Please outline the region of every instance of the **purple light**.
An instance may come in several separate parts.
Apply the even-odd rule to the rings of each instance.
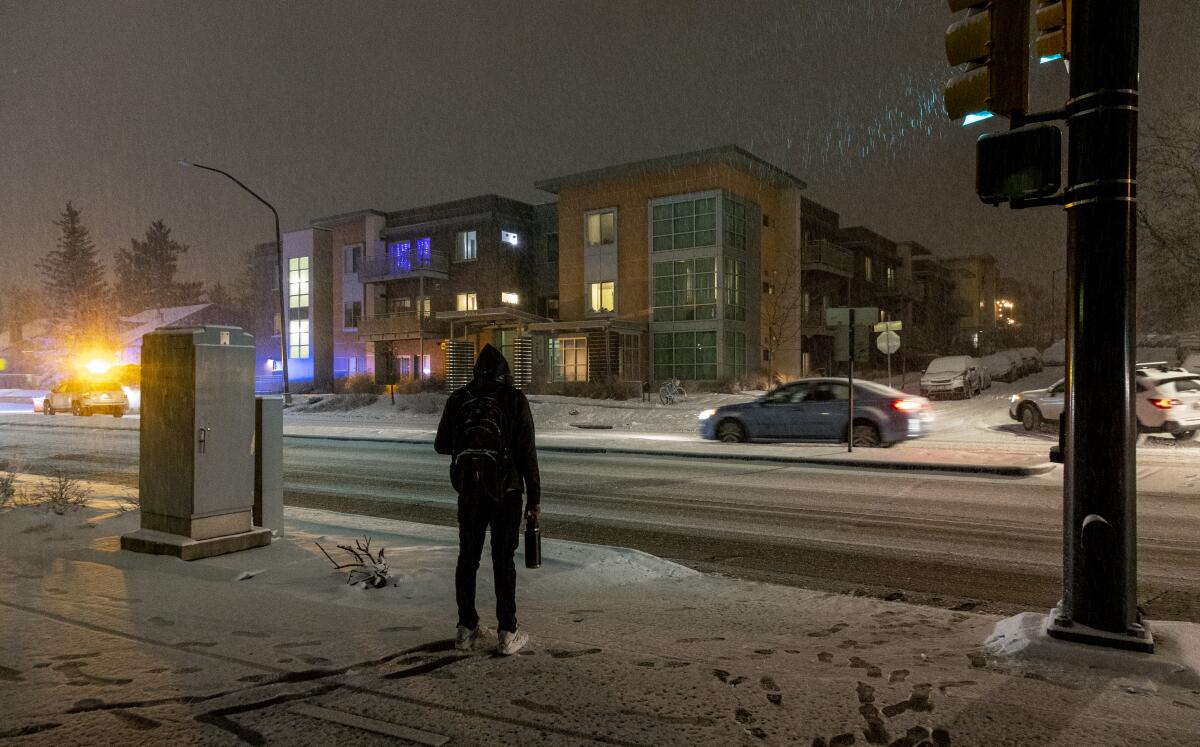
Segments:
[[[431,261],[431,240],[428,236],[416,240],[417,250],[417,262],[419,266],[428,266]]]
[[[389,252],[390,262],[394,270],[403,273],[411,272],[412,268],[411,247],[411,241],[397,241],[389,243]]]

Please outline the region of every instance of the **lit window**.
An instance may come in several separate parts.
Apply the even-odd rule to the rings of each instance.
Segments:
[[[473,261],[477,258],[477,236],[476,231],[464,231],[457,234],[455,260],[460,262]]]
[[[428,266],[431,262],[431,240],[428,236],[416,240],[417,256],[417,264],[420,266]]]
[[[723,226],[724,245],[728,248],[737,249],[745,249],[747,232],[746,227],[746,204],[737,199],[725,197],[723,201],[723,214],[722,218]]]
[[[456,294],[456,309],[459,311],[466,311],[477,310],[477,293],[460,293]]]
[[[595,246],[611,244],[615,243],[615,211],[606,211],[586,215],[586,242],[588,246]]]
[[[712,246],[716,244],[716,199],[711,197],[657,205],[653,208],[652,243],[654,251],[686,248]]]
[[[519,305],[519,294],[515,292],[501,292],[501,302],[505,304],[515,305]]]
[[[886,267],[886,287],[891,289],[895,288],[895,268],[890,266]]]
[[[586,382],[588,378],[587,341],[586,337],[568,337],[564,338],[552,338],[549,342],[550,370],[555,381],[574,382]]]
[[[864,278],[866,282],[873,282],[872,275],[873,277],[873,259],[869,256],[864,256]]]
[[[615,281],[604,281],[589,284],[589,290],[590,302],[589,311],[593,313],[612,313],[615,309],[614,297],[615,291]]]
[[[309,257],[304,257],[289,258],[288,269],[289,306],[288,311],[288,358],[308,358],[310,353],[310,321],[309,317],[310,291]]]
[[[508,231],[501,231],[501,242],[515,247],[519,245],[519,237],[517,233]]]
[[[362,302],[358,301],[344,302],[344,314],[343,327],[348,330],[357,329],[362,317]]]

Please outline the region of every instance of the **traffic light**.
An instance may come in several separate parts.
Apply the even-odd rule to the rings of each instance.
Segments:
[[[1038,35],[1035,41],[1035,48],[1041,64],[1060,59],[1069,60],[1071,47],[1071,8],[1072,0],[1040,0],[1035,16]]]
[[[1028,86],[1029,0],[947,0],[951,12],[967,11],[967,16],[951,25],[946,32],[945,43],[947,59],[952,66],[968,65],[964,72],[951,78],[945,85],[944,101],[947,114],[953,119],[964,118],[964,126],[996,115],[1008,116],[1015,112],[1023,112],[1027,108]]]

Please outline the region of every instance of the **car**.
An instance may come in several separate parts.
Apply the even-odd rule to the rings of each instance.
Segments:
[[[1015,394],[1010,398],[1009,415],[1013,420],[1019,421],[1027,431],[1037,431],[1043,423],[1048,421],[1056,425],[1065,405],[1065,379],[1060,379],[1047,388],[1023,391]]]
[[[750,402],[727,405],[703,411],[699,416],[700,435],[706,439],[728,442],[771,441],[813,441],[846,442],[850,385],[845,378],[811,378],[786,383]],[[924,436],[933,417],[928,399],[913,396],[886,386],[867,381],[854,381],[853,445],[863,447],[890,446],[900,441]]]
[[[1194,439],[1200,428],[1200,376],[1187,370],[1164,363],[1144,363],[1136,365],[1134,398],[1138,433],[1167,433],[1182,441]],[[1009,414],[1011,418],[1020,422],[1026,430],[1035,431],[1046,421],[1056,426],[1065,405],[1065,379],[1060,379],[1047,388],[1025,391],[1013,395],[1010,401]]]
[[[958,356],[946,356],[934,359],[921,377],[920,385],[921,395],[927,397],[942,395],[959,396],[963,398],[969,398],[980,392],[983,388],[982,376],[979,371],[978,361],[970,356],[960,355]]]
[[[1194,374],[1200,374],[1200,353],[1192,353],[1185,357],[1181,367]]]
[[[980,358],[980,369],[993,380],[1008,382],[1015,381],[1019,374],[1019,370],[1013,359],[1002,353],[994,353]]]
[[[1043,363],[1041,355],[1036,348],[1030,347],[1017,348],[1017,352],[1025,359],[1027,367],[1026,370],[1031,373],[1040,372],[1043,368]]]
[[[72,377],[63,381],[48,393],[42,402],[42,412],[49,416],[66,412],[81,416],[88,416],[98,413],[107,413],[119,418],[125,415],[129,408],[129,400],[119,383],[113,380]]]
[[[1007,349],[1000,352],[1012,362],[1015,372],[1015,380],[1023,377],[1029,373],[1025,357],[1018,351],[1013,349]]]

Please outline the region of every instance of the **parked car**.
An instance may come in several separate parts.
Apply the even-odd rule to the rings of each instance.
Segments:
[[[1042,361],[1044,365],[1054,366],[1065,365],[1066,359],[1065,340],[1058,340],[1042,351]]]
[[[1194,374],[1200,374],[1200,353],[1191,353],[1183,360],[1182,368]]]
[[[941,395],[948,395],[969,398],[980,392],[983,387],[978,361],[970,356],[948,356],[934,359],[921,377],[920,387],[922,396],[931,397]]]
[[[699,415],[701,437],[728,442],[767,441],[817,441],[846,442],[850,386],[845,378],[815,378],[786,383],[753,401],[706,410]],[[853,445],[865,447],[889,446],[899,441],[923,436],[932,418],[928,400],[868,381],[855,381],[854,389]]]
[[[1040,372],[1043,368],[1043,362],[1040,354],[1035,347],[1023,347],[1016,350],[1025,359],[1027,367],[1027,371],[1031,373]]]
[[[51,390],[42,402],[42,412],[47,415],[68,412],[81,416],[88,416],[98,413],[107,413],[119,418],[124,416],[129,408],[129,400],[117,381],[73,377],[65,380]]]
[[[988,375],[990,379],[1007,382],[1015,381],[1019,376],[1019,368],[1014,360],[1003,353],[994,353],[980,359],[980,369]]]
[[[1141,363],[1135,368],[1135,409],[1139,433],[1170,433],[1178,440],[1192,440],[1200,429],[1200,376],[1182,368],[1174,367],[1164,363]],[[1031,390],[1012,395],[1008,412],[1012,419],[1020,421],[1027,431],[1037,430],[1045,421],[1057,425],[1059,416],[1064,409],[1065,379],[1061,379],[1045,389]]]
[[[1000,352],[1012,361],[1015,372],[1015,378],[1021,378],[1029,373],[1027,366],[1025,357],[1019,351],[1012,349],[1008,349]]]

